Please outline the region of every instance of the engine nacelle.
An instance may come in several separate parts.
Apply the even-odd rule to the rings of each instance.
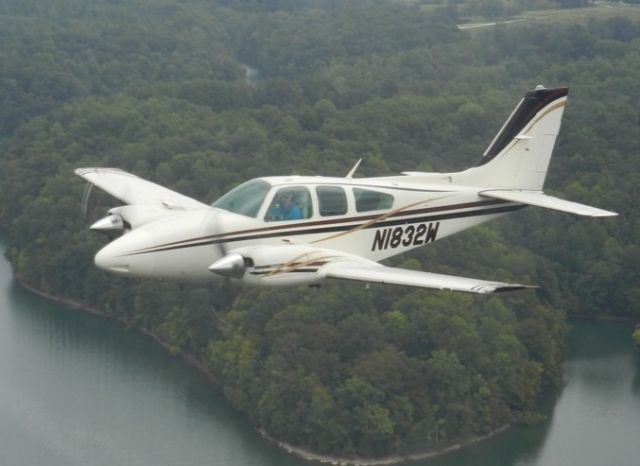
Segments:
[[[257,286],[289,286],[315,283],[322,279],[316,271],[333,256],[332,251],[327,251],[305,245],[293,244],[280,244],[282,245],[258,246],[253,246],[235,249],[231,251],[221,259],[212,264],[209,270],[223,276],[240,280],[246,284]]]
[[[127,231],[131,230],[160,218],[167,216],[167,211],[174,211],[179,214],[185,210],[160,204],[161,205],[128,205],[116,207],[109,210],[107,216],[99,220],[92,225],[89,229],[100,231]]]

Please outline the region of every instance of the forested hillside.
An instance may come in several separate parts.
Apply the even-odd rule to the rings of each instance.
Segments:
[[[10,241],[9,255],[19,280],[46,293],[71,298],[128,324],[154,333],[177,353],[194,355],[211,373],[228,400],[274,438],[324,454],[376,456],[427,450],[486,433],[531,414],[542,391],[559,383],[566,314],[640,318],[640,254],[636,197],[640,196],[640,23],[624,17],[565,24],[517,23],[470,35],[459,30],[448,11],[378,0],[276,2],[183,0],[0,0],[0,224]],[[359,175],[391,174],[404,170],[458,171],[476,162],[523,93],[537,85],[570,86],[569,102],[546,186],[550,193],[621,213],[614,219],[588,219],[531,208],[394,260],[403,267],[541,285],[541,289],[488,298],[390,287],[327,284],[320,289],[250,290],[231,287],[221,281],[198,285],[123,279],[98,271],[92,257],[108,239],[87,229],[117,202],[103,194],[93,194],[86,219],[80,214],[84,186],[72,169],[83,166],[116,166],[207,202],[250,177],[288,173],[344,176],[358,158],[364,158]],[[247,85],[243,64],[258,69],[258,82]]]

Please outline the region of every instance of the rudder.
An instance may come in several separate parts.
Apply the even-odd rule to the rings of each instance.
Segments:
[[[516,107],[484,153],[479,164],[465,171],[455,174],[453,182],[459,184],[500,188],[534,190],[542,189],[555,143],[559,130],[568,92],[568,87],[548,89],[538,85],[535,90],[528,92]]]

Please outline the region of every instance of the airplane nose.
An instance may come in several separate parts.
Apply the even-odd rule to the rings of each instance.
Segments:
[[[99,251],[95,256],[94,261],[97,267],[107,271],[122,274],[128,274],[130,271],[130,265],[126,258],[120,257],[117,248],[113,248],[114,244],[110,243]]]
[[[155,269],[155,264],[153,259],[149,257],[151,255],[141,253],[142,250],[152,245],[152,236],[143,230],[136,230],[122,236],[103,247],[95,256],[94,261],[97,267],[112,273],[123,275],[136,274],[152,274]]]

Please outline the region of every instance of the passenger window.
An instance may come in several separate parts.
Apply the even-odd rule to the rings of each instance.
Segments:
[[[312,208],[310,194],[307,188],[303,187],[286,187],[280,189],[274,197],[265,217],[266,221],[298,220],[310,218],[312,214]]]
[[[382,210],[391,208],[394,200],[393,196],[385,193],[369,190],[358,188],[353,188],[356,206],[356,210],[359,212],[363,212],[377,210]]]
[[[347,213],[347,201],[345,191],[341,187],[325,186],[318,186],[316,190],[319,202],[319,212],[321,216],[328,216],[343,215]]]

